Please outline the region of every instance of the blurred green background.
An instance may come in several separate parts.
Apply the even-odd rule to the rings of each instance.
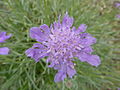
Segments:
[[[117,88],[120,88],[120,19],[115,18],[115,15],[120,13],[120,10],[114,7],[114,3],[117,1],[111,0],[0,0],[0,30],[8,32],[14,35],[5,43],[0,45],[0,47],[7,46],[11,49],[10,55],[4,56],[0,55],[0,90],[117,90]],[[90,65],[84,62],[76,61],[76,65],[75,67],[77,71],[77,75],[76,75],[71,79],[67,78],[64,82],[56,83],[54,82],[54,78],[56,71],[51,68],[48,68],[46,64],[43,59],[37,63],[32,59],[28,58],[24,53],[26,49],[30,48],[35,41],[29,37],[29,29],[34,26],[38,26],[42,24],[46,24],[50,26],[50,24],[57,20],[58,16],[61,15],[63,16],[66,11],[68,11],[69,15],[74,17],[75,23],[74,21],[74,26],[78,27],[81,24],[87,24],[88,26],[87,32],[91,33],[95,37],[97,38],[97,43],[93,47],[95,51],[94,54],[100,55],[101,61],[101,65],[97,68]]]

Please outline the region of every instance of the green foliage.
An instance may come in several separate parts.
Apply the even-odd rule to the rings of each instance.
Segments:
[[[0,0],[0,30],[3,30],[13,34],[13,36],[5,43],[0,45],[0,47],[4,46],[8,46],[11,50],[10,54],[7,56],[0,56],[0,84],[1,90],[107,90],[111,89],[112,90],[116,90],[120,85],[120,48],[119,42],[120,34],[120,21],[114,17],[119,11],[113,6],[114,2],[111,0]],[[43,61],[46,59],[42,59],[40,62],[36,63],[31,59],[26,57],[24,53],[26,49],[30,48],[36,41],[32,40],[29,36],[29,29],[34,26],[38,26],[45,23],[45,24],[49,25],[55,21],[60,14],[63,15],[67,10],[71,17],[72,16],[74,17],[75,21],[74,25],[77,27],[81,24],[87,24],[88,26],[87,32],[91,33],[93,35],[97,38],[97,43],[93,47],[95,51],[94,53],[99,55],[101,58],[101,65],[98,67],[94,67],[84,62],[76,61],[76,65],[75,67],[77,71],[77,75],[72,79],[67,78],[64,82],[54,83],[54,76],[56,71],[52,69],[47,67],[46,63]]]

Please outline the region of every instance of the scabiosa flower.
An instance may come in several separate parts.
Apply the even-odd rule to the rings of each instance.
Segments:
[[[118,3],[115,3],[115,7],[118,8],[120,8],[120,2],[116,2]]]
[[[119,14],[117,15],[115,16],[120,19],[120,14]]]
[[[11,36],[11,34],[7,35],[6,36],[6,32],[0,32],[0,43],[4,43],[5,41],[6,40],[10,38]],[[0,55],[7,55],[9,52],[9,48],[7,47],[3,47],[1,48],[0,49]]]
[[[93,52],[91,45],[95,43],[96,41],[97,40],[88,33],[84,33],[87,27],[85,24],[81,24],[77,29],[74,27],[72,27],[73,23],[73,18],[68,16],[68,13],[66,13],[61,23],[60,20],[60,16],[58,20],[59,21],[52,23],[54,24],[50,26],[50,28],[45,24],[44,24],[39,27],[32,27],[30,30],[30,37],[34,39],[37,39],[35,40],[41,43],[36,43],[30,48],[25,52],[27,56],[33,58],[37,62],[42,58],[46,56],[48,56],[46,62],[51,64],[48,66],[51,67],[58,71],[58,72],[55,76],[54,81],[57,82],[64,80],[68,75],[71,79],[76,73],[76,71],[74,67],[76,65],[72,62],[74,61],[74,57],[77,57],[80,61],[89,63],[90,64],[94,66],[98,66],[100,64],[100,60],[99,56],[90,54]]]
[[[120,90],[120,88],[117,89]]]

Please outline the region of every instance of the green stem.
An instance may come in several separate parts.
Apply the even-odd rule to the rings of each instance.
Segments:
[[[63,79],[62,85],[63,83],[62,88],[62,90],[66,89],[65,88],[64,81]]]

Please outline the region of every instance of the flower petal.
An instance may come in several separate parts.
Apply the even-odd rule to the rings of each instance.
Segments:
[[[55,76],[54,81],[57,82],[63,81],[67,76],[66,75],[64,72],[58,72]]]
[[[96,38],[92,37],[90,34],[86,33],[82,33],[81,36],[81,38],[79,42],[81,45],[87,47],[85,46],[89,46],[95,43],[96,43]]]
[[[90,46],[83,48],[82,51],[88,53],[94,52],[93,51],[93,50],[91,46]]]
[[[97,67],[100,63],[100,59],[99,56],[95,55],[93,55],[82,52],[77,56],[80,60],[80,61],[85,62],[87,62],[92,65]]]
[[[84,24],[81,24],[78,28],[76,32],[80,33],[81,32],[85,32],[87,28],[88,27]]]
[[[89,60],[87,62],[92,65],[98,67],[96,66],[100,65],[100,60],[99,56],[95,55],[91,55]]]
[[[67,73],[70,78],[71,78],[76,74],[76,70],[69,66],[67,66]]]
[[[0,55],[8,55],[9,51],[9,48],[7,47],[3,47],[1,48],[0,49]]]
[[[5,41],[5,40],[9,39],[12,35],[13,34],[6,35],[6,32],[0,32],[0,43],[4,43]]]
[[[43,34],[49,35],[50,33],[50,28],[45,24],[44,24],[40,26],[40,29],[45,33]]]
[[[66,13],[63,19],[62,23],[63,27],[71,27],[73,24],[74,19],[71,17],[70,18],[67,12]]]
[[[47,50],[45,46],[41,44],[37,43],[35,43],[32,48],[30,48],[27,50],[25,52],[27,56],[32,58],[35,59],[36,63],[37,62],[42,58],[46,56],[48,56]]]
[[[49,33],[50,33],[49,28],[48,26],[44,24],[44,25],[39,26],[41,27],[32,27],[30,30],[30,37],[34,39],[36,39],[36,41],[40,42],[47,41]]]

